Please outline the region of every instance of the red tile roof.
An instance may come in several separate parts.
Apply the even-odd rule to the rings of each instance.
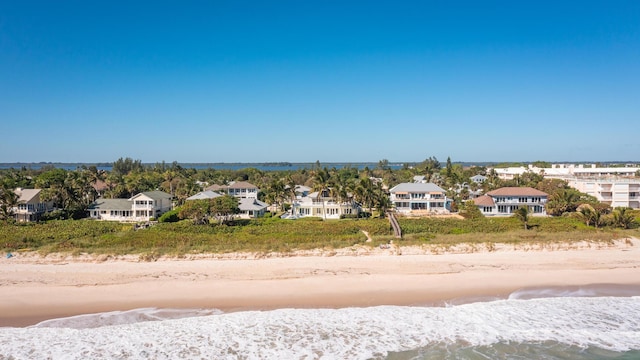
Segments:
[[[478,206],[494,206],[495,204],[493,198],[487,195],[483,195],[479,197],[474,199],[473,200],[474,204]]]

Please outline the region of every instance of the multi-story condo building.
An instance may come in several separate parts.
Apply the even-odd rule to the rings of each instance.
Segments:
[[[528,207],[529,211],[532,215],[546,215],[545,205],[548,200],[548,194],[533,188],[527,187],[504,187],[486,193],[486,194],[477,198],[473,199],[474,203],[485,216],[508,216],[514,213],[519,208],[523,206]]]
[[[602,203],[609,205],[613,208],[620,207],[629,207],[635,209],[640,209],[640,178],[634,178],[609,177],[597,178],[581,178],[576,177],[565,179],[568,185],[582,192],[595,197]]]

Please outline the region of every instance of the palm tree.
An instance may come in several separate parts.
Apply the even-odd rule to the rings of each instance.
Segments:
[[[592,225],[596,228],[600,225],[601,219],[601,214],[590,205],[586,204],[582,204],[578,209],[578,214],[583,220],[587,226]]]
[[[528,228],[529,212],[529,208],[526,206],[522,206],[520,207],[514,211],[514,216],[518,218],[519,220],[523,222],[524,226],[524,229],[527,230]]]
[[[618,207],[613,212],[613,217],[615,225],[619,226],[625,229],[629,229],[634,225],[635,219],[633,215],[629,212],[630,208],[626,207]]]
[[[326,219],[326,215],[325,202],[324,200],[325,194],[328,190],[331,179],[331,175],[325,166],[324,168],[316,170],[313,179],[314,183],[313,186],[313,190],[318,192],[318,198],[322,201],[323,211],[323,219]]]
[[[0,189],[0,218],[6,222],[13,218],[13,212],[15,207],[17,207],[19,198],[15,191],[4,184]]]

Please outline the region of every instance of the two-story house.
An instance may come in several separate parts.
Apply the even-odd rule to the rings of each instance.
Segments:
[[[432,183],[401,183],[390,189],[390,198],[397,212],[404,213],[417,213],[421,212],[430,213],[449,213],[450,209],[450,201],[445,194],[445,190]]]
[[[147,221],[153,218],[157,218],[172,208],[171,195],[161,191],[148,191],[139,193],[128,199],[108,199],[100,198],[90,205],[88,209],[90,218],[102,220],[106,220],[126,222]]]
[[[529,211],[532,215],[546,215],[545,205],[548,200],[548,194],[536,189],[529,187],[504,187],[486,193],[486,194],[475,199],[473,199],[474,203],[485,216],[510,216],[519,208],[523,206],[528,207]]]
[[[235,217],[248,219],[251,218],[256,218],[264,216],[268,206],[267,204],[257,199],[257,197],[245,197],[237,196],[238,200],[238,206],[240,213]],[[211,199],[222,196],[221,194],[212,190],[206,190],[187,198],[186,201],[195,200],[202,200]],[[244,195],[241,191],[238,195]]]
[[[26,189],[18,188],[13,191],[18,197],[17,206],[13,210],[13,214],[17,222],[25,222],[38,221],[43,214],[53,210],[53,203],[42,201],[40,196],[42,189]]]
[[[229,185],[219,185],[215,184],[206,188],[205,190],[209,190],[230,195],[239,198],[257,198],[259,190],[257,186],[245,181],[234,181],[229,183]]]
[[[305,196],[300,196],[293,202],[290,215],[286,218],[315,217],[320,217],[324,219],[339,219],[343,215],[358,215],[361,210],[361,206],[355,201],[351,195],[346,199],[339,200],[331,196],[330,189],[324,189],[326,190],[313,192]]]

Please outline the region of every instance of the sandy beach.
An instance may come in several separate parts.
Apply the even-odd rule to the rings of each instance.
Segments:
[[[149,307],[168,308],[213,308],[231,311],[252,309],[341,307],[387,305],[436,305],[504,297],[519,289],[547,287],[574,287],[593,285],[623,289],[640,296],[640,240],[634,238],[605,243],[584,242],[541,247],[537,245],[497,245],[491,248],[463,245],[452,248],[393,247],[386,249],[361,247],[332,251],[313,251],[300,253],[295,256],[272,254],[193,255],[180,259],[163,258],[151,262],[143,261],[137,256],[110,257],[51,255],[43,258],[35,254],[20,253],[9,259],[3,257],[0,261],[0,326],[28,326],[47,319],[81,314]]]

